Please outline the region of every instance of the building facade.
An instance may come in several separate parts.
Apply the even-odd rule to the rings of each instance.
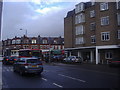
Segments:
[[[5,40],[2,41],[3,49],[3,55],[8,56],[10,56],[16,53],[16,56],[20,48],[21,49],[41,49],[43,53],[47,52],[51,50],[63,50],[64,48],[64,38],[60,37],[62,36],[58,37],[41,37],[40,35],[37,37],[28,37],[24,35],[23,37],[17,37],[15,36],[14,38]]]
[[[2,53],[2,42],[1,38],[2,32],[1,28],[2,24],[2,13],[3,5],[3,1],[1,0],[0,3],[0,57],[2,55],[1,51]]]
[[[76,55],[82,57],[84,61],[86,61],[92,63],[97,63],[95,64],[102,63],[108,63],[108,59],[109,60],[113,58],[120,58],[120,53],[119,55],[120,49],[120,1],[118,0],[118,2],[88,2],[84,3],[82,2],[78,4],[75,6],[75,10],[73,10],[67,13],[67,15],[64,19],[64,29],[65,49],[66,53],[68,56],[72,55]],[[71,36],[71,40],[68,41],[68,40]],[[69,15],[70,12],[74,12],[73,13]]]

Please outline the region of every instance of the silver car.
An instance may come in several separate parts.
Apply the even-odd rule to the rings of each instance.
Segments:
[[[13,66],[13,70],[14,72],[18,72],[22,75],[26,73],[30,73],[41,74],[42,71],[43,73],[43,68],[42,61],[41,61],[37,58],[21,58],[19,59],[15,62]]]
[[[70,56],[66,58],[64,58],[64,62],[73,62],[78,63],[82,63],[82,58],[77,56]]]

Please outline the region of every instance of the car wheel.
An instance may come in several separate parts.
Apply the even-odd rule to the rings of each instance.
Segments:
[[[15,68],[13,68],[13,72],[17,72]]]

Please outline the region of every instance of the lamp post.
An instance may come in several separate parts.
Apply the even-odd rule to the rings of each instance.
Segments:
[[[25,30],[26,31],[25,34],[27,38],[27,29],[19,29],[21,30]]]

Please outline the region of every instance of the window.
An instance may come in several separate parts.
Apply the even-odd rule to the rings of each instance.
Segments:
[[[43,45],[40,45],[40,49],[43,49]]]
[[[29,39],[24,39],[24,43],[29,43]]]
[[[95,17],[95,11],[93,10],[91,11],[90,12],[90,17]]]
[[[105,58],[108,59],[112,59],[112,52],[106,52],[105,54]]]
[[[91,35],[91,43],[96,43],[96,38],[94,34],[92,37]]]
[[[120,9],[120,0],[118,0],[117,3],[117,9]]]
[[[85,22],[85,17],[84,13],[82,13],[80,14],[75,16],[75,24],[76,24],[80,23]]]
[[[31,45],[31,49],[38,49],[38,46],[36,45]]]
[[[100,3],[100,9],[101,11],[108,10],[108,2],[103,2],[105,3]]]
[[[95,30],[96,26],[95,22],[94,22],[90,24],[90,30]]]
[[[120,30],[118,30],[118,39],[120,39]]]
[[[54,44],[57,44],[58,43],[57,40],[54,40]]]
[[[32,44],[36,44],[36,40],[34,38],[32,41]]]
[[[117,13],[117,20],[119,26],[120,24],[120,13]]]
[[[101,17],[101,25],[109,25],[109,16],[105,16],[107,17]]]
[[[21,42],[20,38],[19,40],[18,38],[16,41],[16,44],[20,44]]]
[[[15,40],[12,40],[12,44],[15,44]]]
[[[76,35],[83,34],[84,33],[84,29],[83,25],[79,25],[81,26],[76,26]]]
[[[45,39],[43,39],[43,44],[47,44],[49,42]]]
[[[92,7],[94,4],[95,6],[95,2],[91,2]]]
[[[102,41],[106,41],[110,40],[110,33],[108,32],[102,32],[101,35],[101,39]]]
[[[29,49],[29,45],[23,45],[24,50],[25,49]]]
[[[84,44],[84,38],[83,37],[80,37],[76,38],[76,44]]]
[[[75,13],[80,13],[78,12],[84,11],[84,7],[85,9],[84,4],[85,3],[80,3],[78,4],[77,4],[75,9]]]

